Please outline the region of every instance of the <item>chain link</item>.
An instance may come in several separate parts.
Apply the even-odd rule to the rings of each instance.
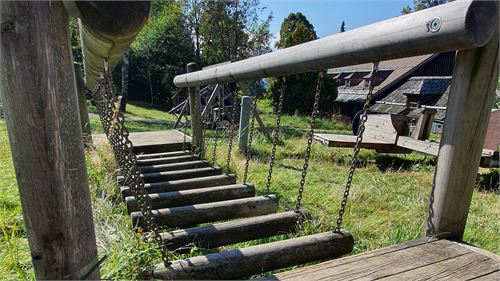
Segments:
[[[228,144],[228,152],[226,164],[226,174],[229,174],[230,170],[231,157],[234,137],[236,131],[237,121],[237,113],[238,105],[236,96],[233,92],[233,104],[231,112],[231,119],[228,135],[229,135]]]
[[[166,267],[169,265],[167,244],[163,240],[153,214],[149,195],[145,189],[143,180],[140,174],[140,170],[137,164],[137,160],[136,156],[133,152],[133,145],[129,138],[129,133],[124,123],[125,119],[123,113],[119,111],[116,102],[116,91],[112,82],[111,74],[107,70],[103,71],[95,89],[92,93],[92,97],[98,111],[104,130],[111,145],[116,159],[121,171],[125,178],[125,184],[127,184],[132,192],[137,202],[147,229],[153,232],[152,237],[149,235],[144,235],[145,241],[151,241],[151,239],[157,242],[162,251],[162,260]]]
[[[300,212],[302,197],[303,192],[308,169],[311,149],[314,136],[315,120],[319,114],[319,106],[321,90],[323,79],[324,74],[321,70],[318,75],[316,86],[316,90],[314,100],[313,109],[311,114],[310,127],[308,134],[306,151],[304,157],[304,162],[302,171],[300,184],[299,186],[295,210],[297,213]]]
[[[365,130],[365,124],[368,117],[368,111],[370,106],[373,93],[375,86],[374,80],[375,80],[378,69],[378,62],[372,64],[373,66],[372,73],[369,80],[369,88],[365,102],[363,108],[363,113],[360,122],[357,136],[355,145],[353,149],[353,153],[351,159],[350,167],[344,190],[343,197],[341,202],[335,229],[334,228],[335,233],[340,231],[347,202],[352,184],[354,172],[356,168],[357,156],[360,150],[360,145],[363,139],[363,134]]]
[[[244,172],[243,180],[243,184],[246,185],[248,177],[249,164],[250,160],[250,153],[252,145],[255,123],[255,119],[257,103],[257,99],[255,96],[253,99],[251,114],[251,120],[250,124],[249,133],[248,145],[246,146],[245,153],[246,158]]]
[[[215,166],[217,155],[217,146],[219,137],[218,128],[219,119],[219,115],[218,113],[215,117],[214,122],[215,133],[213,150],[212,151],[212,164],[214,164]]]
[[[273,133],[272,148],[269,166],[267,179],[265,192],[265,196],[269,195],[272,176],[274,163],[275,162],[277,145],[279,141],[280,126],[281,122],[281,117],[282,109],[284,101],[284,96],[286,89],[286,78],[284,75],[282,78],[282,85],[279,94],[278,102],[277,106],[276,123]]]

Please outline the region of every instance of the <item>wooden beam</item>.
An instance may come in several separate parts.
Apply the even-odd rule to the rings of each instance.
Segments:
[[[439,235],[459,239],[463,236],[476,179],[480,159],[498,77],[498,28],[495,36],[487,45],[481,48],[461,50],[457,53],[445,120],[444,128],[441,140],[433,187],[430,198],[427,220],[427,235]],[[498,19],[498,6],[495,10]]]
[[[191,120],[192,138],[191,145],[195,147],[195,149],[200,149],[202,145],[203,140],[202,139],[202,127],[201,108],[201,104],[200,87],[191,87],[188,89],[189,97],[189,104]],[[187,66],[187,71],[188,73],[197,71],[199,66],[195,63],[189,63]]]
[[[87,107],[87,103],[84,91],[84,80],[80,63],[74,63],[74,67],[76,80],[76,84],[78,104],[80,120],[84,142],[85,147],[87,148],[92,146],[92,134],[90,124],[89,116]]]
[[[153,272],[154,278],[169,280],[189,280],[194,279],[198,280],[202,279],[209,280],[238,279],[255,274],[260,274],[268,271],[325,259],[338,257],[346,254],[352,251],[354,243],[352,235],[343,229],[341,233],[328,232],[311,235],[263,244],[249,247],[194,257],[186,260],[181,260],[173,261],[171,265],[167,268],[163,265],[157,265]]]
[[[52,1],[1,1],[1,65],[0,69],[2,101],[5,107],[7,125],[27,235],[36,279],[82,279],[87,275],[87,279],[99,279],[99,267],[92,270],[97,264],[97,250],[87,177],[75,82],[74,70],[69,39],[68,18],[62,2]]]
[[[278,202],[275,195],[263,196],[239,199],[208,203],[153,210],[153,214],[158,225],[172,227],[191,226],[203,223],[213,222],[240,218],[251,217],[275,213],[278,208]],[[146,228],[145,222],[141,212],[132,212],[131,215],[133,225]]]

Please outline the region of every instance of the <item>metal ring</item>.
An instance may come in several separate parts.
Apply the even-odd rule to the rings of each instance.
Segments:
[[[433,33],[438,32],[440,29],[442,25],[442,22],[440,18],[438,17],[437,17],[433,19],[428,23],[428,30]]]

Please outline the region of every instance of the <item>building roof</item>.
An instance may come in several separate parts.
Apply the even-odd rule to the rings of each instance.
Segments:
[[[374,88],[374,96],[375,96],[381,93],[390,86],[406,77],[418,67],[435,56],[431,54],[384,61],[379,63],[379,74],[384,80]],[[368,91],[368,87],[364,87],[363,83],[360,83],[354,87],[338,86],[338,95],[336,101],[346,103],[360,103],[364,102]],[[333,68],[328,70],[327,73],[335,76],[333,77],[344,77],[358,73],[366,77],[366,73],[369,74],[372,69],[372,63],[362,64],[345,67]]]
[[[417,118],[424,109],[423,107],[407,111],[407,95],[429,95],[430,97],[424,101],[422,105],[435,107],[437,112],[434,118],[438,121],[444,120],[445,110],[441,108],[445,108],[447,103],[452,77],[450,76],[423,76],[419,77],[412,77],[410,78],[396,89],[380,100],[370,108],[371,111],[379,113],[404,114],[408,116]]]

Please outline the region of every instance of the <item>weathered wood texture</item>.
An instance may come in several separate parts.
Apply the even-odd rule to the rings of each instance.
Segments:
[[[82,51],[84,58],[84,68],[86,76],[86,83],[89,88],[93,89],[99,76],[99,71],[103,68],[103,59],[108,59],[109,69],[113,70],[115,66],[119,63],[123,55],[128,49],[134,39],[148,19],[150,7],[150,1],[76,1],[76,5],[79,11],[81,23],[80,26],[80,33],[82,44]]]
[[[183,150],[179,151],[165,152],[146,154],[141,154],[137,155],[137,159],[141,160],[145,159],[162,158],[166,157],[179,156],[186,155],[190,154],[190,152],[186,150],[182,151]]]
[[[97,262],[97,251],[85,162],[71,50],[69,41],[68,18],[62,2],[28,1],[1,1],[1,61],[0,68],[2,101],[5,109],[7,125],[27,235],[36,279],[82,279]],[[99,279],[99,268],[89,274],[88,279]]]
[[[218,175],[222,174],[220,168],[215,167],[202,167],[204,168],[199,168],[180,170],[169,171],[161,172],[157,172],[143,173],[140,175],[143,179],[145,183],[150,183],[170,181],[177,180],[195,178],[210,176]],[[123,185],[127,179],[123,176],[119,176],[117,179],[118,183]]]
[[[424,109],[415,126],[412,132],[411,137],[418,140],[427,140],[430,134],[434,117],[434,116],[437,111],[436,109],[424,108]]]
[[[174,181],[145,184],[145,188],[148,193],[156,193],[176,191],[182,190],[195,189],[218,186],[235,184],[236,180],[235,176],[230,174],[231,175],[221,175],[213,176],[191,179],[178,180]],[[133,195],[131,191],[128,187],[122,187],[121,192],[124,197]]]
[[[269,214],[277,211],[278,207],[278,203],[277,199],[273,194],[266,197],[264,196],[239,199],[186,206],[153,210],[153,214],[158,225],[162,225],[170,227],[193,226],[201,223],[214,222],[238,218],[250,217]],[[145,227],[141,212],[133,212],[131,215],[133,224],[143,228]]]
[[[264,244],[202,256],[195,257],[185,260],[173,261],[171,265],[167,268],[162,265],[157,265],[153,272],[153,276],[157,278],[171,280],[202,279],[218,280],[223,279],[235,279],[265,272],[272,270],[325,259],[338,257],[352,251],[354,243],[351,235],[346,230],[339,233],[328,232]]]
[[[457,53],[448,103],[444,129],[442,134],[438,159],[428,213],[426,231],[428,235],[444,235],[445,237],[462,238],[464,231],[474,188],[492,104],[498,77],[498,28],[495,36],[487,45],[481,48],[461,50]],[[498,19],[498,2],[494,2],[497,6],[495,10]]]
[[[138,132],[130,133],[129,138],[132,142],[134,146],[134,153],[139,154],[149,154],[161,152],[170,152],[182,150],[183,142],[185,136],[186,144],[186,149],[188,149],[191,141],[191,137],[185,135],[181,132],[177,130],[161,130],[163,131]],[[95,144],[98,144],[103,142],[107,142],[107,138],[105,134],[96,134],[92,136]]]
[[[82,131],[84,138],[84,142],[92,141],[91,136],[92,134],[90,124],[89,116],[87,106],[87,101],[84,92],[84,80],[80,63],[74,63],[74,67],[76,80],[76,84],[78,104],[80,120],[81,128],[82,126]]]
[[[149,194],[151,202],[152,208],[155,209],[167,208],[205,203],[229,200],[242,198],[253,197],[255,194],[255,189],[253,185],[245,185],[235,184],[235,185],[211,187],[212,188],[206,188],[168,192],[162,193]],[[128,212],[138,211],[137,202],[133,196],[125,197],[125,202]]]
[[[500,271],[500,258],[490,253],[486,255],[469,246],[446,240],[430,240],[426,239],[413,241],[378,250],[368,252],[297,269],[265,277],[260,280],[297,280],[305,277],[309,280],[410,280],[469,280],[485,276],[491,276]]]
[[[163,158],[162,158],[140,159],[136,161],[139,166],[141,166],[160,165],[167,164],[174,164],[183,162],[187,162],[196,161],[194,160],[198,159],[191,155],[183,155],[179,156],[171,156]]]
[[[205,248],[212,248],[273,236],[293,232],[298,228],[298,222],[308,217],[307,210],[303,209],[298,213],[292,211],[247,218],[203,226],[173,231],[166,233],[162,233],[163,240],[168,241],[168,248],[172,250],[176,250],[180,248],[187,249],[192,247]]]
[[[320,143],[326,146],[331,147],[354,147],[356,143],[356,136],[350,135],[330,134],[326,134],[314,133],[314,139]],[[364,137],[362,142],[360,145],[361,148],[370,149],[374,149],[381,152],[386,153],[411,153],[411,150],[400,147],[395,143],[373,139],[368,137]]]
[[[174,171],[179,170],[192,169],[196,168],[209,167],[209,165],[208,161],[200,160],[195,160],[197,161],[193,161],[176,163],[157,165],[145,166],[140,167],[141,172],[145,173],[156,172]]]
[[[190,116],[191,118],[192,144],[196,149],[200,149],[203,144],[202,133],[201,103],[200,88],[198,87],[191,87],[188,89],[189,101]],[[198,65],[195,63],[189,63],[187,66],[187,73],[198,71]]]
[[[189,87],[220,83],[225,83],[288,75],[300,73],[320,71],[331,68],[413,56],[425,54],[444,52],[481,46],[489,42],[498,24],[497,9],[496,1],[455,1],[450,3],[427,9],[330,36],[274,52],[227,64],[205,69],[198,72],[176,76],[174,82],[177,87]],[[438,16],[441,24],[436,32],[429,31],[429,23]]]

